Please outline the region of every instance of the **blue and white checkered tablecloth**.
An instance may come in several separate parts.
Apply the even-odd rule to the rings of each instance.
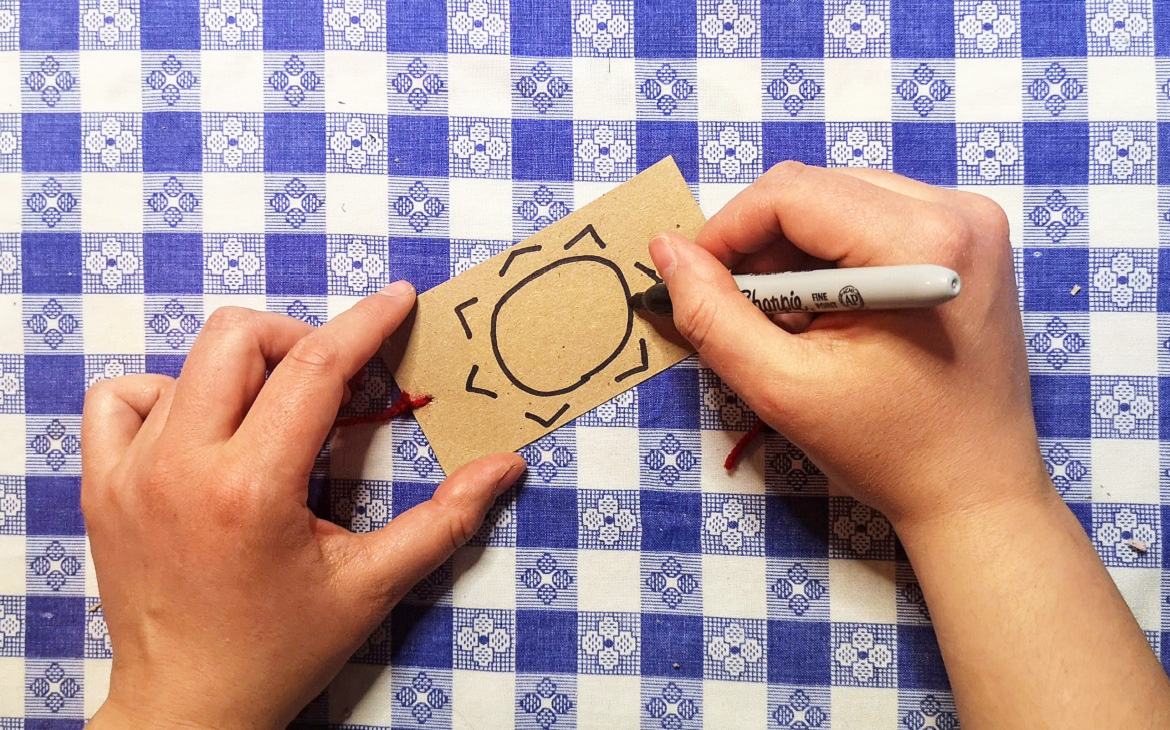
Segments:
[[[283,312],[318,324],[396,277],[428,289],[672,154],[708,215],[777,160],[888,168],[932,183],[974,189],[1000,202],[1011,222],[1041,445],[1054,481],[1086,528],[1157,652],[1169,629],[1170,414],[1170,280],[1158,274],[1170,268],[1170,0],[356,0],[0,0],[0,728],[78,728],[107,691],[110,649],[79,509],[79,417],[87,384],[127,372],[176,373],[208,313],[227,303]],[[753,417],[705,367],[688,360],[523,450],[532,468],[526,484],[500,503],[481,536],[415,590],[305,714],[306,722],[363,727],[747,727],[816,728],[955,727],[954,704],[919,587],[885,519],[833,491],[799,452],[774,435],[732,476],[722,470],[723,455]],[[357,530],[369,530],[428,496],[442,476],[417,425],[403,421],[347,432],[324,454],[311,492],[318,508]],[[372,410],[389,396],[385,371],[367,378],[352,408]],[[1125,545],[1134,533],[1152,537],[1144,554]]]

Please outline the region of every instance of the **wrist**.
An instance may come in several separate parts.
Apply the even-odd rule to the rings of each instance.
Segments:
[[[104,702],[87,726],[88,730],[125,730],[130,727],[136,730],[227,730],[261,727],[256,724],[247,722],[240,718],[230,719],[215,719],[185,712],[182,708],[182,703],[169,703],[162,697],[155,695],[148,700],[137,702],[125,702],[112,696]]]
[[[1038,475],[1022,476],[1010,480],[1011,489],[1003,489],[1003,481],[984,490],[974,483],[967,488],[967,496],[948,506],[916,511],[902,516],[891,516],[891,524],[909,554],[919,548],[934,549],[969,538],[978,540],[981,535],[989,539],[999,536],[1010,539],[1012,535],[1003,532],[1017,526],[1043,523],[1068,510],[1045,473]],[[980,494],[990,494],[995,496],[981,498]]]
[[[151,730],[165,728],[175,728],[179,730],[209,730],[214,726],[187,719],[176,717],[169,713],[158,713],[152,709],[144,708],[135,709],[123,705],[111,699],[107,699],[97,711],[87,726],[88,730],[123,730],[127,728],[135,728],[135,730]]]

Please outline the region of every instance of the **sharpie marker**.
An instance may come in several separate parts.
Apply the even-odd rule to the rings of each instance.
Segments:
[[[950,300],[959,294],[961,283],[959,275],[953,270],[938,265],[900,265],[851,268],[842,268],[768,274],[739,274],[733,276],[742,293],[758,308],[766,314],[794,312],[831,312],[861,310],[881,310],[930,307]],[[669,293],[664,284],[655,284],[648,289],[631,297],[632,306],[660,315],[671,315],[673,311]]]

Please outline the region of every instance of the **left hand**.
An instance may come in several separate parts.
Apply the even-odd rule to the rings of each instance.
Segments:
[[[109,697],[90,725],[96,728],[281,728],[319,692],[412,585],[438,566],[477,530],[494,499],[521,475],[525,462],[514,454],[494,454],[463,467],[442,484],[429,500],[398,516],[383,529],[361,536],[315,517],[306,505],[309,472],[330,431],[351,379],[404,319],[416,301],[411,285],[401,281],[365,299],[318,330],[286,316],[243,309],[219,309],[208,319],[177,380],[158,375],[130,376],[96,384],[87,394],[82,425],[82,500],[102,602],[114,652]]]

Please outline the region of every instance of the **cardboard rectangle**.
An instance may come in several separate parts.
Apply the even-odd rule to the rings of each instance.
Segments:
[[[646,248],[651,235],[670,229],[693,238],[705,220],[672,158],[666,158],[602,197],[467,272],[420,295],[412,318],[387,342],[383,352],[400,388],[414,395],[429,394],[434,400],[415,414],[440,464],[447,473],[478,457],[498,451],[514,451],[685,358],[693,349],[676,331],[670,319],[633,311],[627,298],[658,281]]]

